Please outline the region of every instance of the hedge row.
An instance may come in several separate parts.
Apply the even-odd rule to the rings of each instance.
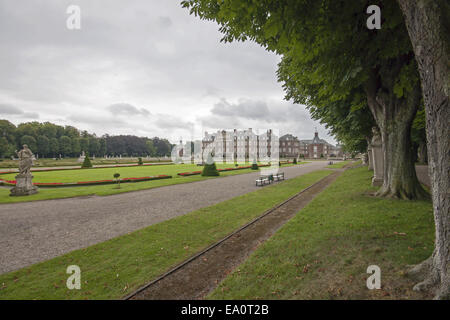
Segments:
[[[97,180],[95,181],[87,181],[68,183],[33,183],[33,185],[43,187],[57,187],[78,186],[101,185],[110,184],[114,184],[118,182],[115,180]],[[120,183],[140,182],[147,181],[165,179],[169,179],[173,176],[163,175],[158,176],[141,177],[133,178],[134,177],[120,179]],[[4,180],[0,179],[0,183],[9,186],[14,186],[17,182],[14,180]]]

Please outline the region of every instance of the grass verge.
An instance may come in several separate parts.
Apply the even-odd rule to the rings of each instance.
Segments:
[[[59,257],[12,272],[0,276],[0,299],[118,299],[151,280],[195,253],[217,241],[274,206],[330,174],[329,170],[317,171],[265,187],[256,191],[178,217],[84,249],[77,250]],[[81,268],[82,290],[69,290],[65,287],[68,276],[65,269],[70,265],[77,265]]]
[[[342,168],[351,162],[350,160],[345,160],[347,161],[342,161],[332,164],[333,165],[328,165],[327,168],[331,168],[338,169]]]
[[[409,201],[375,198],[368,194],[376,190],[369,185],[372,172],[367,172],[367,167],[346,170],[337,180],[311,202],[273,236],[254,252],[249,259],[225,279],[209,297],[213,299],[406,299],[411,298],[418,299],[429,298],[412,290],[413,282],[404,275],[405,265],[418,263],[427,258],[432,252],[434,244],[434,226],[431,202],[425,201]],[[381,269],[381,290],[367,290],[366,281],[369,276],[366,272],[368,265],[378,265]]]

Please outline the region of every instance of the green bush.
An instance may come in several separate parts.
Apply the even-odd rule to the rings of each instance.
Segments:
[[[294,158],[293,160],[293,164],[297,164],[297,158]]]
[[[81,167],[82,168],[92,168],[93,166],[91,162],[88,154],[86,154],[85,158]]]
[[[120,173],[116,173],[113,175],[116,180],[117,184],[118,184],[117,188],[120,188],[120,178],[119,180],[120,176]]]
[[[258,170],[259,168],[255,160],[252,164],[251,169],[254,170]]]
[[[211,164],[206,163],[204,167],[201,175],[204,176],[219,176],[219,173],[216,167],[216,165],[214,162]]]
[[[138,160],[138,165],[143,165],[143,161],[141,157],[139,157]]]

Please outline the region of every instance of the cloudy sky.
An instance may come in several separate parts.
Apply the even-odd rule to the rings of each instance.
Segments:
[[[304,107],[283,100],[284,94],[275,74],[279,57],[250,42],[226,44],[220,42],[221,35],[216,24],[199,20],[180,6],[180,0],[22,0],[0,0],[0,119],[7,119],[16,124],[27,121],[48,121],[64,125],[71,125],[98,134],[129,134],[166,137],[173,142],[194,132],[216,129],[272,128],[283,133],[292,133],[302,139],[312,138],[315,126],[322,138],[335,142],[322,125],[311,120]],[[81,10],[81,30],[69,30],[65,24],[69,16],[66,12],[69,5],[78,5]]]

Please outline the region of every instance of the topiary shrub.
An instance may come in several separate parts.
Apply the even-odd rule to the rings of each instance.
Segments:
[[[256,162],[257,161],[253,161],[251,168],[253,170],[258,170],[259,168]]]
[[[81,168],[92,168],[93,166],[91,162],[88,153],[87,155],[86,153],[85,158],[82,164]]]
[[[120,188],[120,178],[119,180],[120,176],[120,173],[116,173],[113,175],[116,180],[117,184],[118,184],[117,188]]]
[[[218,176],[220,175],[216,167],[216,165],[215,163],[209,164],[206,163],[204,167],[201,175],[204,176]]]
[[[211,153],[208,157],[207,161],[205,164],[201,175],[204,176],[218,176],[220,175],[216,167],[215,161],[214,163],[213,161]]]
[[[293,160],[293,164],[297,164],[297,158],[294,158]]]
[[[141,157],[139,157],[138,160],[138,165],[143,165],[143,161]]]

